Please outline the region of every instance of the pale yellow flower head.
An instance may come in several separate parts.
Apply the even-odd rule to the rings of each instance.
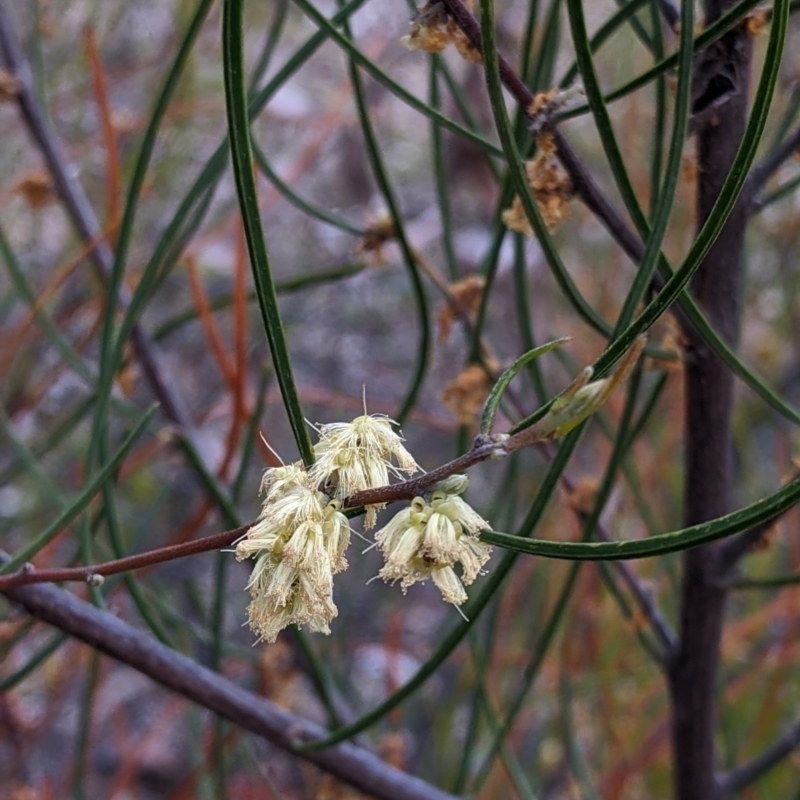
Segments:
[[[265,495],[264,505],[298,487],[311,487],[308,473],[300,462],[297,463],[266,469],[262,478],[260,491]]]
[[[390,476],[403,477],[402,473],[408,476],[419,470],[415,460],[403,445],[403,439],[392,429],[392,420],[382,416],[365,414],[348,423],[333,423],[320,426],[319,441],[314,448],[316,460],[309,473],[313,486],[333,485],[335,498],[344,499],[359,491],[388,485]],[[377,518],[377,513],[385,504],[368,506],[365,522],[366,529],[373,527]]]
[[[310,486],[305,470],[294,465],[267,470],[262,484],[267,496],[258,520],[236,546],[236,559],[256,558],[248,587],[252,600],[248,608],[249,624],[262,640],[273,642],[281,630],[291,624],[307,626],[311,631],[329,633],[328,623],[338,614],[332,598],[334,574],[346,568],[347,564],[344,554],[349,542],[350,530],[346,517],[340,511],[341,505]]]
[[[447,602],[460,605],[468,598],[463,587],[472,583],[481,572],[491,553],[491,547],[478,539],[479,532],[490,528],[488,522],[478,515],[458,494],[465,490],[468,482],[465,476],[451,476],[432,493],[430,503],[421,497],[415,498],[408,507],[399,512],[374,538],[385,559],[384,567],[379,571],[379,577],[388,582],[400,581],[403,591],[415,583],[431,578]],[[456,564],[462,565],[460,579],[454,569]]]

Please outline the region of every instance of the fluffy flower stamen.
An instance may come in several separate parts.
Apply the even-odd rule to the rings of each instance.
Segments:
[[[398,513],[374,538],[386,561],[378,575],[384,580],[393,583],[399,580],[403,591],[415,583],[431,578],[441,593],[444,600],[459,606],[468,598],[463,587],[472,583],[481,572],[490,555],[491,547],[478,539],[479,531],[489,529],[490,525],[458,495],[466,489],[467,481],[464,476],[452,476],[434,491],[429,503],[419,496],[409,506]],[[454,571],[455,564],[461,564],[461,578]]]
[[[403,445],[403,439],[392,429],[392,421],[386,417],[375,415],[363,415],[348,423],[334,423],[321,426],[319,433],[319,441],[314,449],[316,460],[309,473],[313,486],[333,485],[334,497],[342,500],[356,492],[387,485],[391,474],[396,477],[409,476],[419,469],[414,459]],[[368,530],[376,524],[377,513],[385,504],[375,505],[367,507],[365,526]],[[397,465],[391,462],[392,457]]]
[[[252,599],[248,609],[249,623],[260,639],[273,642],[281,630],[291,624],[307,626],[311,631],[329,633],[328,623],[338,614],[332,597],[333,575],[347,567],[344,553],[349,542],[350,527],[338,501],[330,502],[327,496],[313,488],[305,471],[297,465],[268,469],[261,484],[266,497],[258,520],[237,544],[236,557],[240,560],[254,557],[255,563],[248,587]]]

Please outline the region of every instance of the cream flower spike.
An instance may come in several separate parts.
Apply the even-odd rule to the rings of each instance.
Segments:
[[[248,587],[251,597],[248,613],[250,626],[259,636],[259,640],[273,642],[281,630],[291,624],[304,625],[314,632],[330,633],[328,625],[338,612],[332,598],[333,575],[348,567],[344,554],[349,542],[350,530],[347,518],[340,512],[340,501],[329,501],[325,494],[309,487],[306,471],[296,465],[267,470],[261,485],[267,496],[258,520],[236,546],[236,559],[256,558]]]
[[[387,485],[391,474],[397,477],[410,476],[419,469],[414,459],[403,445],[403,439],[392,428],[392,420],[385,416],[363,414],[349,423],[333,423],[320,426],[319,441],[314,448],[316,460],[309,473],[313,487],[333,483],[335,497],[342,500],[359,491],[376,488]],[[377,519],[377,513],[385,504],[368,505],[364,528],[373,528]],[[394,457],[397,467],[390,461]]]
[[[475,580],[490,557],[491,547],[478,539],[479,532],[490,528],[489,523],[481,517],[459,495],[467,488],[468,482],[466,476],[456,475],[444,480],[433,493],[429,504],[421,497],[416,498],[375,535],[376,542],[385,559],[384,567],[379,571],[379,577],[388,582],[400,581],[403,592],[414,583],[431,578],[441,593],[444,601],[460,606],[467,598],[464,588]],[[461,563],[461,578],[455,573],[454,565]]]

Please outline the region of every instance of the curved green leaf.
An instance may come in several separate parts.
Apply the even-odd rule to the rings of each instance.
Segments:
[[[557,542],[524,538],[497,532],[486,532],[480,536],[485,542],[516,552],[567,560],[632,560],[662,555],[700,546],[741,532],[774,519],[800,501],[800,478],[797,478],[778,491],[749,505],[727,515],[683,529],[650,537],[646,539],[609,542]]]
[[[564,337],[543,344],[527,352],[520,357],[500,375],[486,400],[481,419],[480,432],[484,434],[490,433],[502,397],[510,382],[523,367],[542,355],[557,347],[570,341],[572,337]]]
[[[273,360],[276,375],[295,440],[302,459],[307,466],[314,462],[314,454],[296,386],[276,294],[265,240],[261,226],[251,144],[244,66],[243,0],[228,0],[223,5],[223,69],[230,145],[234,174],[248,249],[264,326]]]

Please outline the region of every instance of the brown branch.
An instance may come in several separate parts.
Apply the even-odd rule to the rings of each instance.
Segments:
[[[716,800],[720,795],[715,769],[717,675],[727,593],[720,577],[720,544],[688,550],[684,555],[680,605],[679,644],[669,670],[675,793],[677,800]],[[731,422],[734,398],[734,375],[693,330],[683,330],[690,355],[685,366],[685,415],[684,525],[688,527],[729,513],[731,503],[733,442]],[[722,74],[735,83],[727,101],[716,109],[714,118],[699,125],[697,135],[698,167],[696,228],[700,230],[714,206],[735,157],[746,126],[749,78],[752,58],[752,38],[741,26],[723,36],[702,64],[709,75]],[[747,207],[740,197],[692,282],[692,290],[709,320],[732,348],[737,345],[741,316],[744,236],[747,222]],[[705,0],[706,24],[713,22],[731,5],[732,0]]]
[[[339,779],[376,798],[383,800],[456,800],[453,796],[389,765],[362,748],[345,742],[320,752],[294,752],[297,746],[326,737],[329,731],[235,684],[231,681],[161,644],[109,613],[101,610],[54,586],[26,586],[5,591],[7,597],[30,614],[149,677],[157,683],[179,694],[299,758],[310,762]],[[0,553],[0,561],[9,558]]]
[[[547,128],[552,133],[558,157],[568,176],[574,193],[596,217],[635,265],[639,263],[645,251],[645,246],[641,238],[628,224],[597,184],[589,171],[584,165],[566,137],[558,128],[548,123]],[[440,0],[476,49],[482,53],[480,25],[462,0]],[[533,95],[505,58],[498,51],[497,58],[502,83],[523,109],[527,110],[534,99]],[[672,310],[683,326],[687,328],[693,327],[680,306],[675,306]],[[665,282],[657,273],[652,279],[654,288],[660,289]]]
[[[177,545],[168,546],[143,553],[109,561],[100,564],[66,568],[38,569],[29,564],[12,573],[0,576],[0,592],[25,585],[40,583],[55,583],[73,581],[91,582],[97,576],[104,577],[124,572],[133,571],[168,561],[229,546],[247,533],[252,523],[244,526]]]
[[[437,483],[454,474],[461,472],[478,463],[494,458],[501,458],[518,448],[511,443],[516,437],[503,439],[503,435],[498,436],[479,436],[470,450],[453,460],[433,470],[415,478],[392,485],[360,491],[345,499],[343,504],[344,508],[355,508],[366,505],[380,504],[412,499],[427,491]]]
[[[730,794],[738,791],[751,784],[789,755],[796,750],[800,749],[800,721],[797,721],[774,742],[759,754],[749,761],[733,769],[720,779],[720,789],[725,794]]]
[[[89,582],[96,576],[103,577],[123,572],[135,570],[180,558],[229,546],[246,534],[254,522],[243,526],[181,544],[169,546],[95,565],[48,569],[38,569],[29,564],[9,575],[0,575],[0,591],[7,591],[13,588],[30,584],[75,581]],[[428,473],[403,482],[356,493],[344,500],[343,508],[357,508],[367,505],[409,500],[429,490],[437,483],[448,477],[484,460],[506,455],[522,446],[520,442],[523,436],[531,436],[528,429],[513,437],[497,436],[481,436],[470,451]]]
[[[634,233],[598,186],[561,131],[553,126],[552,130],[559,158],[569,176],[572,187],[576,194],[607,228],[613,237],[634,262],[638,262],[644,252],[644,246],[639,237]],[[474,16],[461,0],[440,0],[476,49],[482,52],[480,25]],[[515,99],[521,108],[527,111],[534,99],[533,95],[502,54],[498,52],[497,59],[502,83]]]
[[[502,434],[490,436],[480,434],[468,452],[430,472],[403,482],[359,492],[345,499],[343,508],[357,508],[371,504],[379,504],[411,499],[428,491],[437,483],[482,461],[504,457],[518,449],[531,444],[541,445],[546,456],[552,460],[553,452],[547,440],[547,418],[512,436]],[[254,522],[243,526],[179,545],[169,546],[99,564],[67,568],[37,569],[28,563],[14,573],[0,577],[0,592],[29,584],[74,581],[91,582],[96,578],[152,566],[156,564],[229,546],[245,535]],[[675,637],[668,624],[659,611],[650,592],[644,589],[634,572],[626,564],[618,563],[613,566],[619,573],[653,629],[668,658],[675,646]],[[569,474],[563,474],[561,480],[567,490],[574,489],[575,483]],[[638,351],[634,349],[623,360],[622,369],[626,371],[625,359],[632,363],[638,356]],[[597,530],[600,538],[609,542],[610,536],[598,521]]]

